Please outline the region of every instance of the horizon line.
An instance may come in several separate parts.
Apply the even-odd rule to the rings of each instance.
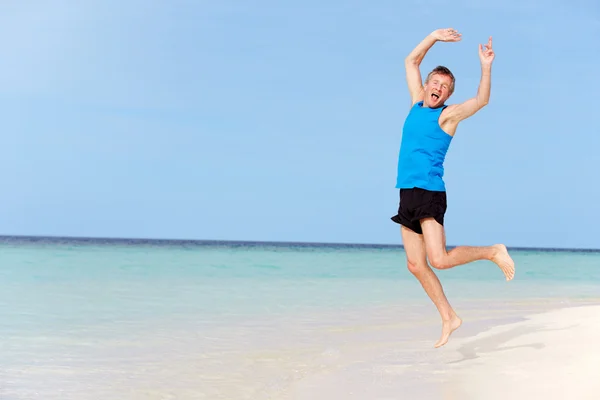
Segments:
[[[404,249],[404,245],[399,243],[397,244],[375,243],[331,242],[291,241],[244,240],[202,239],[188,239],[128,237],[81,236],[47,235],[20,235],[0,234],[0,241],[4,241],[8,239],[53,240],[90,241],[121,242],[164,243],[179,243],[213,245],[223,244],[252,245],[296,246],[311,247],[351,247],[374,248],[399,248]],[[572,248],[525,246],[510,246],[506,245],[507,249],[519,251],[543,251],[588,252],[600,252],[600,248]],[[454,248],[462,245],[447,245],[446,248]]]

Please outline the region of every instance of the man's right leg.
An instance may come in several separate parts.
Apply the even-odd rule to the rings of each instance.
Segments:
[[[442,335],[434,347],[440,347],[446,343],[451,333],[459,327],[462,322],[450,305],[445,295],[441,284],[438,278],[428,264],[427,259],[423,235],[418,234],[404,226],[401,226],[401,232],[409,270],[419,281],[426,292],[437,308],[442,318]]]

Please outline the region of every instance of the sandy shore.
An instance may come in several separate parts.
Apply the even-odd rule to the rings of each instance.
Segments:
[[[347,399],[384,400],[399,399],[488,400],[503,399],[558,399],[600,399],[600,305],[564,308],[530,316],[524,321],[498,326],[471,336],[462,336],[457,333],[446,346],[440,349],[431,348],[427,345],[420,349],[417,358],[409,359],[401,352],[388,351],[330,372],[299,381],[290,390],[287,398],[296,400]]]
[[[96,326],[94,330],[14,336],[5,341],[6,353],[0,363],[0,399],[91,400],[110,398],[139,400],[182,399],[298,400],[351,399],[380,400],[403,399],[413,400],[600,399],[600,341],[600,300],[584,300],[506,300],[456,302],[465,323],[440,350],[432,347],[440,335],[439,320],[431,304],[400,304],[288,316],[281,318],[250,319],[210,330],[183,324],[179,327],[159,325],[132,335],[109,326]]]

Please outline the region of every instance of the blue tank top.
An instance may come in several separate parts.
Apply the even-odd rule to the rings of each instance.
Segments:
[[[411,109],[405,121],[403,128],[401,144],[398,159],[398,167],[396,188],[411,188],[415,187],[435,191],[445,191],[445,184],[443,180],[444,170],[443,165],[447,151],[452,140],[452,136],[443,131],[439,125],[439,117],[445,106],[436,109],[424,107],[422,101],[415,104]]]

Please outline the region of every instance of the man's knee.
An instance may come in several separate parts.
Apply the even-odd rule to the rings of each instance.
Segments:
[[[445,269],[449,268],[449,262],[446,256],[440,254],[440,255],[437,254],[430,257],[429,258],[429,262],[433,268],[440,269]]]
[[[423,263],[416,263],[409,261],[407,263],[408,270],[414,275],[418,275],[421,274],[426,267]]]

